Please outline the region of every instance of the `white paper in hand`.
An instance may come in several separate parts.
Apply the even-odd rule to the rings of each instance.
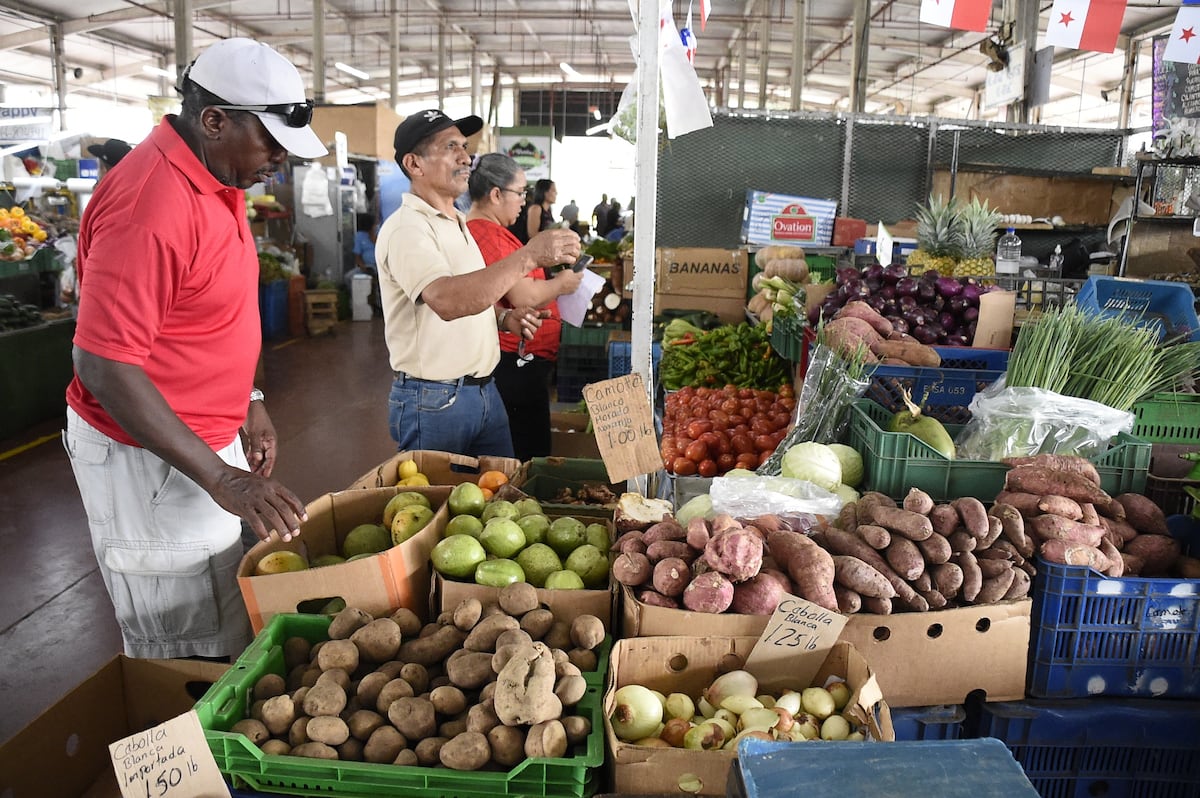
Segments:
[[[557,300],[560,316],[566,322],[578,328],[583,322],[587,311],[591,304],[591,299],[601,288],[605,282],[604,278],[589,269],[583,269],[580,286],[571,294],[560,296]]]

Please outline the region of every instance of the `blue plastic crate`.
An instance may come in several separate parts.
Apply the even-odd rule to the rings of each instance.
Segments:
[[[623,341],[611,341],[608,346],[608,377],[613,378],[631,373],[632,367],[631,343]],[[658,343],[652,343],[652,366],[656,382],[662,355],[662,345]]]
[[[965,424],[972,418],[968,407],[976,393],[983,390],[1006,372],[1009,350],[977,349],[966,347],[934,347],[943,360],[938,368],[894,365],[879,365],[874,368],[865,396],[894,413],[904,409],[903,392],[907,390],[913,402],[920,404],[929,416],[945,424]]]
[[[1040,794],[1048,798],[1122,798],[1130,795],[1139,798],[1198,798],[1200,791],[1200,703],[1141,699],[1089,699],[1068,701],[988,702],[981,707],[980,736],[998,739],[1008,747]]]
[[[1132,697],[1200,697],[1200,581],[1179,578],[1109,577],[1087,567],[1055,564],[1039,559],[1033,590],[1028,694],[1041,698],[1077,698],[1100,695]],[[1200,523],[1179,515],[1169,518],[1171,532],[1182,541],[1185,553],[1200,554]]]
[[[1092,276],[1084,284],[1075,300],[1079,307],[1105,316],[1126,315],[1136,320],[1138,324],[1155,330],[1162,340],[1180,338],[1200,342],[1200,321],[1195,310],[1196,297],[1187,283],[1121,278],[1106,276]]]
[[[891,708],[891,718],[897,741],[942,740],[956,740],[963,736],[963,725],[966,718],[965,708],[961,705],[942,705],[921,707]]]
[[[259,307],[262,333],[265,340],[273,340],[286,337],[288,333],[289,314],[288,305],[289,280],[278,280],[268,283],[259,285]]]

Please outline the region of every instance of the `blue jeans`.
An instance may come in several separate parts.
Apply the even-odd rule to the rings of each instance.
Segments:
[[[457,384],[420,380],[401,375],[394,379],[389,398],[389,430],[400,451],[417,450],[437,450],[477,457],[486,455],[508,457],[514,456],[507,414],[493,379],[483,385]]]

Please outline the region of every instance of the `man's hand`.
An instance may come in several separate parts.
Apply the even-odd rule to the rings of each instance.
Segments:
[[[554,285],[558,296],[570,294],[575,292],[581,284],[583,277],[582,271],[578,272],[571,269],[564,269],[553,277],[551,281]]]
[[[535,267],[548,267],[571,263],[578,259],[581,251],[581,240],[573,231],[553,228],[541,232],[532,237],[524,249],[530,254],[535,262]]]
[[[550,317],[550,311],[546,309],[541,309],[526,306],[512,308],[505,318],[504,329],[508,332],[518,335],[527,340],[531,340],[542,323],[542,320]]]
[[[249,405],[246,422],[243,427],[243,441],[247,459],[251,472],[270,478],[277,458],[277,437],[272,423],[263,401],[251,401]]]
[[[261,540],[268,540],[273,529],[283,541],[289,541],[300,532],[300,523],[308,519],[303,504],[298,497],[282,485],[267,477],[231,466],[227,466],[214,486],[209,491],[214,500],[223,508],[245,520]]]

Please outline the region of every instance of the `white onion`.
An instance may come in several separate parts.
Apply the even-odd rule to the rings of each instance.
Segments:
[[[696,714],[696,707],[691,697],[683,693],[672,693],[667,696],[665,707],[667,718],[680,718],[689,719]]]
[[[610,717],[615,735],[620,739],[627,742],[633,742],[652,735],[663,721],[663,707],[654,692],[643,686],[634,684],[619,688],[614,695],[614,707]]]
[[[715,707],[720,707],[726,698],[737,695],[747,696],[753,698],[758,690],[758,683],[756,678],[745,670],[735,670],[718,677],[704,692],[704,698]]]

